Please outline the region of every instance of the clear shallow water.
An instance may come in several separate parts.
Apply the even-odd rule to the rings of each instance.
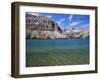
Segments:
[[[40,47],[53,46],[68,46],[81,45],[88,45],[89,44],[89,40],[87,39],[66,39],[68,40],[64,39],[65,40],[61,39],[51,40],[50,39],[46,40],[40,39],[33,39],[35,40],[31,39],[27,39],[29,40],[26,40],[26,46],[29,47]]]
[[[26,65],[27,67],[42,66],[48,66],[63,65],[70,65],[85,64],[89,64],[89,40],[87,39],[58,39],[54,40],[46,39],[48,40],[38,39],[27,39],[26,42]]]

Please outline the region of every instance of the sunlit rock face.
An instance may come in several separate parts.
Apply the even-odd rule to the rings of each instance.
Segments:
[[[71,28],[66,30],[62,33],[69,38],[83,38],[84,39],[89,38],[89,29],[83,29],[75,28]]]
[[[29,14],[27,14],[26,17],[26,32],[27,38],[41,38],[45,39],[49,38],[52,39],[59,38],[63,38],[63,36],[62,33],[61,35],[62,31],[61,29],[55,21],[50,19],[50,18],[43,16],[37,16]]]
[[[28,14],[26,16],[26,24],[27,28],[29,28],[33,30],[47,30],[52,31],[56,30],[58,26],[57,23],[44,16],[36,16]]]

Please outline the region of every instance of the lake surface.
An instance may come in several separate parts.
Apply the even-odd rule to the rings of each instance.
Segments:
[[[42,66],[50,66],[65,65],[74,65],[89,64],[89,39],[46,39],[48,40],[40,39],[27,39],[26,42],[26,67]]]

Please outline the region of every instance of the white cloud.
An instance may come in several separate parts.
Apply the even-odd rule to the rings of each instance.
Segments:
[[[72,22],[67,26],[66,27],[66,28],[75,27],[81,23],[79,22]]]
[[[62,24],[66,19],[65,18],[62,18],[56,22],[59,24],[57,25],[62,26]],[[63,27],[59,27],[62,28],[63,30]]]
[[[73,22],[68,26],[75,26],[79,24],[81,22]]]
[[[58,21],[57,22],[59,25],[62,24],[63,21],[65,21],[65,18],[62,18]]]
[[[48,18],[52,18],[54,16],[50,15],[47,15]]]
[[[88,29],[90,25],[88,24],[90,23],[82,24],[81,25],[81,21],[79,22],[73,22],[68,25],[67,28],[73,27],[77,27],[83,29]]]
[[[70,15],[69,18],[69,22],[71,22],[72,21],[73,15]]]
[[[82,30],[83,29],[85,29],[89,28],[90,25],[87,23],[88,24],[81,25]]]
[[[61,22],[59,21],[57,21],[58,25],[61,25]]]
[[[60,21],[61,22],[65,21],[65,18],[61,18]]]

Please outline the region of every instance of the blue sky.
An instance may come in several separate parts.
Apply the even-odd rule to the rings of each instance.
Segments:
[[[63,29],[68,29],[70,27],[76,27],[85,29],[89,28],[89,20],[90,16],[89,15],[85,15],[73,14],[62,14],[48,13],[29,13],[31,14],[39,16],[46,16],[57,22],[59,26]]]

